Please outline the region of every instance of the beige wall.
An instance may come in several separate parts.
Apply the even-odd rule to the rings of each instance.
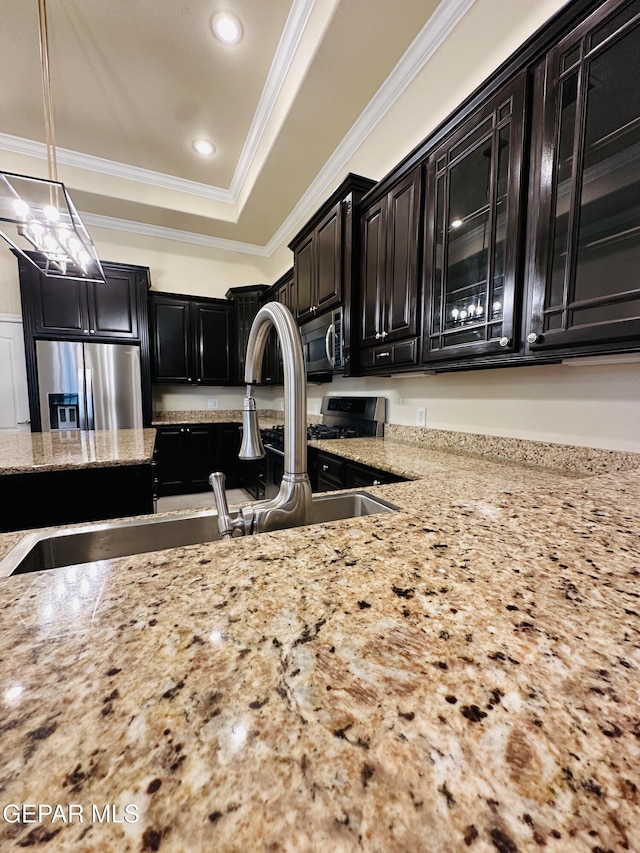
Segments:
[[[426,406],[428,426],[640,452],[640,363],[612,364],[603,360],[592,366],[578,360],[569,365],[475,371],[408,378],[344,380],[309,388],[309,413],[316,411],[323,393],[372,393],[389,398],[388,421],[414,425],[416,406]],[[336,186],[349,170],[378,179],[385,175],[563,3],[553,0],[512,0],[508,3],[477,0],[469,13],[377,126],[367,136],[335,181]],[[229,286],[273,282],[292,265],[292,256],[285,244],[304,222],[297,222],[270,258],[212,249],[98,228],[90,229],[103,259],[149,266],[154,289],[222,297]],[[154,406],[172,409],[206,409],[208,398],[218,399],[219,409],[240,407],[242,389],[188,389],[155,389]],[[15,259],[6,251],[0,254],[0,313],[20,312]],[[263,390],[258,395],[262,405],[281,407],[283,394],[278,390]]]

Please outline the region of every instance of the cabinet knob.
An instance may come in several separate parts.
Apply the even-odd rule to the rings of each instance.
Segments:
[[[381,485],[381,481],[378,479],[374,479],[372,485],[377,486],[377,485]]]
[[[322,466],[322,470],[325,472],[329,470],[329,466],[327,464],[323,464]]]
[[[389,332],[383,331],[381,335],[382,338],[385,339]]]
[[[184,433],[185,431],[184,427],[183,429],[182,427],[180,430],[181,433]]]
[[[88,329],[84,329],[83,332],[84,334],[88,334],[89,332],[89,330]]]
[[[91,334],[95,334],[95,330],[93,329],[92,329],[88,332]]]
[[[503,336],[499,341],[499,345],[502,347],[507,347],[511,343],[511,339],[505,336]]]
[[[527,337],[527,341],[531,344],[539,342],[542,340],[542,336],[534,332],[531,332]]]
[[[379,340],[381,338],[381,334],[378,332],[377,331],[375,336],[376,340]]]
[[[198,384],[199,382],[200,384],[201,380],[199,377],[197,380]]]

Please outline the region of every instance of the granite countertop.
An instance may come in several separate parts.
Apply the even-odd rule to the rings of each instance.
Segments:
[[[37,433],[0,433],[0,475],[21,473],[54,471],[75,468],[91,468],[142,464],[152,462],[156,429],[128,429],[124,430],[85,431],[78,430]]]
[[[488,461],[392,442],[352,442],[350,452],[367,464],[397,466],[420,479],[370,489],[401,506],[398,512],[131,557],[0,581],[0,655],[3,661],[0,704],[2,804],[59,804],[68,820],[23,811],[21,823],[0,820],[0,846],[68,851],[451,851],[640,851],[640,589],[640,470],[586,477]],[[109,803],[111,821],[98,821]],[[333,453],[349,442],[328,442]]]

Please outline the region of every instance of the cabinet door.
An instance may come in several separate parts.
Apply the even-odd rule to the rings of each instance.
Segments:
[[[314,241],[312,232],[298,248],[295,253],[294,266],[296,310],[297,316],[300,321],[308,320],[314,316],[314,312],[316,292],[314,254]]]
[[[531,351],[572,347],[579,350],[615,344],[621,349],[640,339],[640,88],[640,20],[638,4],[617,1],[605,3],[550,52],[537,78],[538,132],[536,140],[539,166],[535,169],[534,209],[538,209],[535,256],[531,271],[532,296],[530,322],[526,330]]]
[[[196,382],[203,384],[228,384],[231,380],[231,365],[230,358],[231,336],[231,306],[220,306],[204,303],[194,302],[192,306],[193,316],[193,334],[196,370]]]
[[[315,231],[316,249],[316,291],[315,304],[318,313],[340,303],[342,295],[342,202],[338,202],[328,213]]]
[[[189,490],[187,478],[187,448],[185,440],[185,427],[158,427],[156,439],[158,492],[160,496],[183,493]]]
[[[385,293],[386,237],[385,227],[386,223],[385,211],[386,207],[385,199],[381,199],[362,214],[362,248],[361,315],[360,343],[364,345],[374,344],[381,339],[383,317],[383,305]]]
[[[238,457],[241,443],[241,426],[237,423],[219,424],[217,437],[216,470],[224,472],[226,479],[226,488],[238,488],[244,485],[242,481],[244,475],[248,476],[252,473],[256,476],[256,467],[253,463],[241,462]]]
[[[71,334],[76,335],[89,335],[89,326],[86,283],[81,281],[61,280],[46,277],[34,270],[34,275],[23,283],[23,299],[33,311],[35,334],[45,334],[50,337],[56,336],[67,337]]]
[[[382,330],[385,334],[385,343],[412,336],[417,334],[419,285],[418,274],[418,260],[421,195],[421,167],[410,175],[388,194],[386,202],[387,208],[386,237],[387,243],[385,281],[385,313]]]
[[[149,301],[149,310],[151,325],[152,367],[152,377],[154,382],[181,383],[190,383],[193,379],[191,344],[190,303],[187,299],[166,298],[159,295],[152,295]]]
[[[216,427],[204,425],[185,427],[184,435],[186,440],[187,446],[186,460],[187,464],[186,478],[191,492],[206,491],[210,488],[209,481],[209,475],[218,469],[216,465],[215,451]]]
[[[134,272],[121,272],[111,271],[106,273],[106,283],[87,282],[88,300],[89,333],[105,338],[138,338],[137,277]]]
[[[432,361],[511,351],[514,347],[516,277],[518,270],[518,235],[520,211],[525,74],[521,73],[449,137],[429,158],[427,184],[428,210],[425,270],[426,289],[423,360]]]

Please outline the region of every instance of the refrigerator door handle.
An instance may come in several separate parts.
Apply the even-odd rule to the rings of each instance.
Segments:
[[[91,430],[95,429],[94,407],[93,390],[93,370],[85,367],[85,391],[86,399],[87,421],[86,429]]]
[[[83,430],[87,429],[86,389],[85,386],[85,371],[83,367],[79,367],[77,370],[78,404],[78,417],[79,415],[78,427]]]

